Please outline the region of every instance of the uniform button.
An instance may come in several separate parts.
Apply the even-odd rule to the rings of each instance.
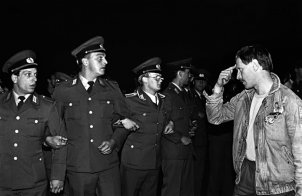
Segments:
[[[72,106],[74,104],[70,103],[69,102],[69,106]]]
[[[89,114],[92,114],[94,112],[90,111],[89,110]]]
[[[89,141],[92,143],[95,141],[92,139]]]
[[[90,128],[93,128],[93,125],[90,125]]]
[[[110,101],[107,101],[107,104],[110,104]]]
[[[38,120],[35,120],[36,125],[38,122]]]
[[[155,123],[158,125],[159,123],[160,122]]]
[[[39,161],[42,161],[42,158],[39,158]]]
[[[15,157],[12,159],[16,160],[19,158]]]
[[[154,134],[157,136],[158,136],[158,133]]]
[[[132,148],[134,148],[134,145],[129,146]]]
[[[20,120],[20,116],[16,116],[16,120]]]
[[[144,113],[141,115],[145,116],[148,114]]]
[[[88,100],[91,101],[91,97],[89,97]]]
[[[15,130],[15,133],[19,133],[19,130]]]
[[[154,145],[157,146],[157,144]]]
[[[16,143],[14,143],[14,147],[17,147],[19,145]]]

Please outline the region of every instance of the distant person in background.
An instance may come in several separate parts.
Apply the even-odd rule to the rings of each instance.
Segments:
[[[56,86],[63,82],[67,82],[67,81],[72,79],[72,77],[62,72],[56,72],[52,74],[51,74],[49,78],[47,80],[48,84],[48,88],[47,89],[49,94],[46,96],[52,97],[52,94]],[[51,171],[52,153],[52,147],[47,145],[48,146],[43,145],[43,150],[45,162],[47,173],[48,178],[50,178]],[[68,182],[65,178],[64,189],[62,192],[55,194],[49,191],[48,194],[50,196],[56,196],[54,195],[61,196],[68,196]]]
[[[192,141],[194,148],[195,153],[194,166],[194,184],[195,196],[204,196],[206,192],[206,185],[205,170],[207,159],[207,152],[208,140],[207,136],[208,128],[208,123],[206,115],[205,106],[205,99],[202,93],[209,85],[208,81],[210,76],[209,72],[204,69],[193,69],[193,74],[192,87],[190,91],[192,99],[194,106],[193,110],[197,117],[196,120],[196,128],[194,132],[194,136],[192,137]]]
[[[47,78],[47,85],[48,83],[47,89],[50,96],[53,94],[54,88],[62,82],[65,82],[72,79],[73,78],[69,75],[63,72],[56,72],[52,74],[51,74],[49,78]]]

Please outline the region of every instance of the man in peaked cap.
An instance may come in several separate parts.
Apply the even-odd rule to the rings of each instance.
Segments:
[[[100,35],[87,41],[74,49],[71,53],[76,59],[81,68],[79,74],[74,78],[57,86],[54,91],[53,97],[57,102],[59,107],[59,111],[66,125],[69,141],[67,159],[67,178],[69,185],[69,193],[73,196],[95,196],[96,193],[103,196],[121,196],[121,190],[118,150],[122,145],[128,134],[124,128],[134,130],[139,127],[132,121],[127,118],[130,114],[129,110],[125,102],[125,97],[121,92],[117,82],[102,78],[108,63],[103,45],[104,40]]]
[[[204,69],[193,69],[193,78],[191,94],[192,101],[194,105],[193,115],[195,115],[197,127],[195,131],[194,137],[192,139],[195,154],[194,165],[194,194],[199,196],[205,194],[206,187],[205,184],[205,170],[207,150],[208,141],[207,140],[207,136],[208,124],[205,111],[205,99],[202,94],[205,89],[210,87],[208,83],[209,77],[209,72]]]
[[[42,142],[46,140],[56,142],[58,146],[66,145],[66,141],[59,141],[61,136],[65,136],[65,130],[59,116],[54,102],[34,92],[37,81],[37,70],[38,64],[35,62],[36,56],[34,52],[30,50],[22,50],[8,59],[2,68],[2,71],[10,75],[13,83],[13,89],[0,95],[0,108],[1,112],[0,117],[0,158],[0,195],[30,195],[45,196],[46,194],[48,185],[42,150]],[[63,189],[63,184],[65,176],[66,147],[55,149],[53,155],[50,187],[52,192],[57,193]],[[50,134],[56,137],[48,136]]]
[[[122,191],[124,196],[156,196],[157,192],[161,162],[160,149],[160,144],[162,132],[165,122],[163,106],[164,98],[164,95],[157,92],[161,89],[161,84],[163,80],[161,73],[161,59],[158,57],[154,57],[144,62],[132,70],[136,75],[138,79],[139,85],[135,92],[126,95],[126,102],[131,112],[131,118],[139,125],[140,129],[135,132],[131,132],[128,136],[123,147],[121,155],[121,165]]]
[[[162,92],[166,96],[164,107],[167,113],[168,119],[174,123],[173,133],[164,135],[162,139],[162,156],[163,184],[161,194],[166,196],[183,195],[189,196],[193,195],[194,186],[193,179],[194,175],[193,170],[193,149],[191,137],[189,133],[190,129],[192,109],[190,101],[183,87],[188,84],[191,66],[191,59],[182,59],[184,60],[175,61],[167,64],[167,69],[173,74],[173,78],[166,89]]]

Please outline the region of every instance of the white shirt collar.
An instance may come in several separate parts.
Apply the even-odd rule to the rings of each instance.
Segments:
[[[88,89],[90,85],[88,83],[89,81],[84,77],[80,74],[79,73],[79,77],[83,85],[86,90]],[[96,81],[96,77],[93,81],[94,83]]]
[[[12,93],[13,91],[13,95],[15,100],[16,105],[18,105],[18,104],[20,101],[21,100],[17,98],[21,95],[18,95],[13,89]],[[23,102],[25,102],[27,99],[31,94],[27,94],[23,96],[25,97],[25,98]]]
[[[158,98],[157,93],[154,95],[153,95],[149,93],[144,91],[150,98],[154,103],[158,104]]]

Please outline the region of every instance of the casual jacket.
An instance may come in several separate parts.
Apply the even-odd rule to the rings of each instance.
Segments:
[[[164,100],[164,95],[158,93],[159,103],[158,105],[154,104],[148,95],[139,88],[136,92],[126,95],[126,102],[131,112],[130,118],[136,122],[139,126],[139,129],[134,132],[130,132],[126,141],[125,142],[121,155],[121,160],[122,164],[126,166],[131,168],[143,170],[154,169],[159,169],[161,162],[160,149],[160,145],[161,137],[165,121],[164,120],[163,104]]]
[[[273,85],[267,97],[263,100],[255,119],[254,126],[253,124],[256,158],[255,162],[256,164],[255,179],[257,195],[278,194],[291,191],[296,189],[296,195],[302,196],[302,103],[301,99],[288,88],[281,84],[278,76],[272,73]],[[238,185],[240,179],[241,167],[246,154],[246,140],[248,128],[250,108],[255,90],[245,90],[235,96],[227,103],[223,104],[222,94],[209,96],[204,93],[207,99],[206,109],[209,122],[215,124],[219,124],[227,121],[234,120],[233,153],[233,162],[236,173],[237,173],[236,182]]]

